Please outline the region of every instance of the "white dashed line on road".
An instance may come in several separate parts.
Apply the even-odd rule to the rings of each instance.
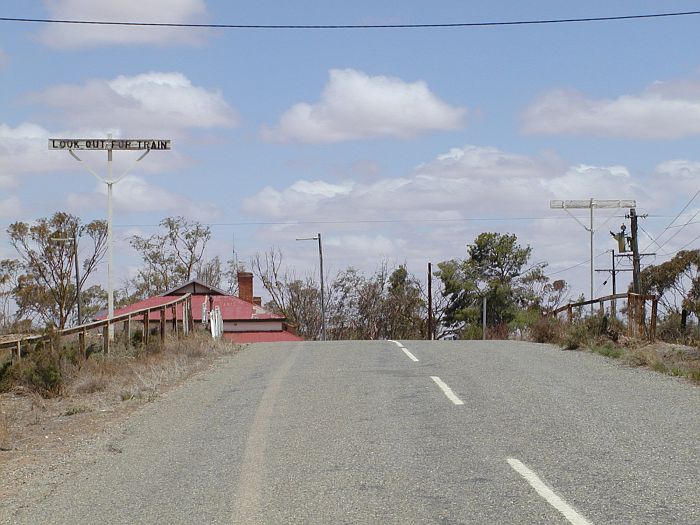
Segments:
[[[439,387],[450,401],[451,401],[456,405],[464,405],[464,402],[456,396],[449,386],[446,385],[439,377],[435,376],[431,376],[431,378]]]
[[[405,348],[401,342],[391,340],[391,342],[395,343],[412,361],[417,362],[420,360],[414,356],[409,350]]]
[[[557,495],[546,485],[541,480],[534,472],[517,459],[507,457],[507,461],[513,469],[526,479],[536,492],[565,517],[568,521],[574,525],[593,525],[586,518],[582,516]]]

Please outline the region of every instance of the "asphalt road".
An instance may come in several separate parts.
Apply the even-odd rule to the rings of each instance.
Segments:
[[[371,342],[259,344],[221,361],[219,368],[140,410],[127,423],[30,488],[22,507],[0,509],[0,518],[11,523],[337,523],[620,524],[700,524],[700,388],[646,370],[625,368],[593,354],[563,351],[543,345],[508,342]]]

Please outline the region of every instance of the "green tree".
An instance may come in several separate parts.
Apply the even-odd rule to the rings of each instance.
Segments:
[[[385,337],[393,339],[417,339],[425,337],[426,303],[423,298],[420,283],[414,276],[410,275],[405,266],[401,265],[392,272],[388,280],[389,284],[385,301],[386,323],[386,330]]]
[[[78,238],[80,251],[84,255],[80,263],[82,267],[80,278],[81,290],[94,272],[106,252],[106,223],[102,221],[93,221],[87,224],[82,224],[79,218],[63,212],[56,212],[51,217],[38,219],[34,224],[18,222],[9,225],[7,232],[11,244],[20,256],[21,271],[13,294],[19,318],[37,319],[46,324],[51,324],[63,329],[76,306],[76,292],[73,276],[75,261],[75,250],[72,243],[64,242],[56,242],[56,238]]]
[[[538,268],[524,270],[531,256],[531,247],[520,247],[514,234],[481,233],[467,249],[467,258],[463,260],[455,259],[439,263],[436,274],[443,282],[443,294],[449,299],[444,314],[444,321],[454,332],[461,332],[462,336],[481,336],[480,328],[483,297],[487,302],[487,326],[491,328],[502,327],[515,320],[519,310],[530,306],[535,298],[533,292],[532,284],[539,277],[534,273]]]
[[[679,252],[670,260],[658,265],[651,265],[643,269],[640,274],[641,290],[642,294],[652,294],[657,295],[660,304],[666,315],[681,314],[681,328],[685,329],[688,316],[691,313],[700,318],[700,250],[685,250]]]
[[[143,263],[136,276],[126,283],[121,293],[122,301],[129,302],[160,294],[192,279],[195,275],[195,271],[199,268],[202,274],[213,280],[220,279],[221,274],[220,261],[217,268],[216,263],[207,265],[204,260],[204,252],[211,235],[210,228],[196,221],[189,221],[182,217],[168,217],[159,222],[164,232],[145,237],[134,235],[129,240],[131,245],[141,256]]]
[[[5,259],[0,262],[0,333],[9,333],[14,331],[14,317],[11,311],[14,299],[14,294],[17,288],[18,280],[20,276],[22,268],[19,260],[11,259]]]

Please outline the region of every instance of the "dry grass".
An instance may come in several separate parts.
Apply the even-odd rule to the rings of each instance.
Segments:
[[[162,350],[156,346],[132,348],[118,344],[110,355],[93,354],[87,359],[61,359],[62,384],[58,395],[43,397],[45,393],[28,385],[17,384],[0,396],[0,464],[24,454],[53,447],[64,447],[73,439],[80,439],[102,429],[109,419],[155,399],[165,391],[195,373],[210,367],[216,357],[237,351],[236,345],[223,341],[213,341],[207,334],[196,334],[186,339],[169,339]]]

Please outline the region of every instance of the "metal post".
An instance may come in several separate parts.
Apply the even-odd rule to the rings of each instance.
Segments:
[[[108,238],[108,308],[109,334],[110,341],[114,339],[114,330],[111,322],[114,315],[114,301],[113,278],[113,266],[114,262],[113,257],[113,208],[112,197],[114,180],[113,182],[112,161],[113,155],[112,149],[107,149],[108,159],[108,178],[106,182],[107,186],[108,212],[107,232]],[[110,133],[108,139],[112,138]]]
[[[590,300],[594,300],[594,234],[593,211],[593,200],[591,197],[590,202],[590,224],[589,228],[590,236]],[[595,313],[594,312],[594,306],[595,305],[591,304],[591,314]]]
[[[81,306],[80,287],[79,269],[78,252],[78,246],[76,234],[74,232],[73,237],[73,241],[75,262],[76,282],[76,295],[77,309],[78,325],[82,324]]]
[[[320,271],[320,280],[321,294],[320,298],[321,302],[321,340],[324,341],[326,340],[326,327],[325,304],[324,275],[323,266],[323,258],[322,245],[321,234],[319,233],[317,234],[319,249]]]
[[[487,299],[485,295],[484,295],[483,299],[482,314],[482,340],[486,340],[486,326],[487,322],[486,315]]]
[[[319,232],[316,237],[302,238],[297,238],[296,241],[302,241],[317,240],[319,248],[319,259],[320,281],[320,286],[321,288],[320,293],[321,325],[320,341],[326,341],[326,327],[325,304],[324,274],[323,269],[323,261],[322,240],[321,235]]]
[[[432,266],[430,262],[428,264],[428,322],[428,340],[433,340],[434,336],[433,324],[432,291]]]
[[[611,250],[612,254],[612,292],[613,296],[616,295],[616,280],[615,257],[615,249]],[[611,302],[611,317],[616,318],[616,300],[614,297]]]

